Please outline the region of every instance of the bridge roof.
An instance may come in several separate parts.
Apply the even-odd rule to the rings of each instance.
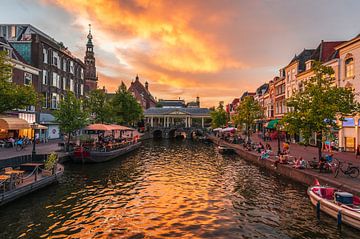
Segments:
[[[172,114],[177,115],[182,113],[183,114],[194,116],[210,116],[210,110],[206,108],[166,108],[152,107],[144,111],[144,116],[148,116],[153,115],[151,116],[158,115],[170,115]]]

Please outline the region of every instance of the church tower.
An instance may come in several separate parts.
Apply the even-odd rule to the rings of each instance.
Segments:
[[[86,46],[86,53],[84,58],[85,68],[84,76],[85,82],[85,90],[87,93],[92,90],[97,89],[97,83],[98,79],[96,71],[95,59],[94,52],[94,46],[92,42],[93,36],[92,38],[91,28],[91,24],[89,24],[89,32],[87,38],[88,40]]]

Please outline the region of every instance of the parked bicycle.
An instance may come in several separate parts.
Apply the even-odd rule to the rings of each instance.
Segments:
[[[15,143],[15,147],[16,151],[19,151],[24,150],[27,144],[26,142],[25,142],[21,139],[17,140]]]
[[[344,168],[344,163],[338,160],[335,160],[333,167],[334,167],[334,177],[336,178],[338,175],[340,171],[345,175],[347,175],[351,177],[351,178],[355,178],[358,177],[360,172],[359,167],[351,165],[353,164],[349,162],[347,168]]]

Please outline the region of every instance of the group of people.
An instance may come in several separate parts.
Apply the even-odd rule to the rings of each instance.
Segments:
[[[12,137],[5,139],[0,140],[0,145],[2,145],[4,147],[9,147],[7,148],[15,147],[19,145],[20,146],[26,145],[31,143],[31,139],[26,136],[21,136],[17,138]]]

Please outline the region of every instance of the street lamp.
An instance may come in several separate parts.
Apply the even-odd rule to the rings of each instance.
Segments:
[[[33,133],[33,143],[32,156],[32,160],[36,159],[35,158],[36,152],[36,147],[35,149],[36,145],[35,147],[36,143],[35,135],[35,131],[38,127],[38,124],[35,122],[30,125],[34,132]]]
[[[277,134],[278,148],[278,154],[277,152],[278,156],[281,154],[280,137],[280,134],[281,126],[278,122],[276,125],[277,130]]]

